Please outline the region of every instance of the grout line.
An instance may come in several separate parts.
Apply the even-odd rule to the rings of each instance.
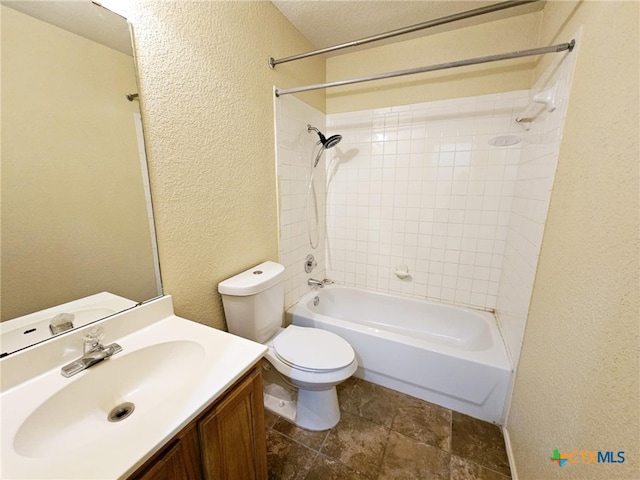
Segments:
[[[315,455],[311,461],[310,464],[309,468],[305,475],[305,480],[309,475],[309,474],[312,470],[314,466],[315,466],[319,456],[320,456],[320,453],[316,452]]]
[[[390,437],[392,431],[390,427],[387,432],[386,439],[383,451],[381,455],[380,465],[378,467],[378,478],[380,477],[382,468],[387,451],[388,445],[389,445]],[[395,421],[395,416],[394,419]]]
[[[320,449],[315,449],[299,440],[292,437],[286,434],[275,429],[271,428],[272,431],[302,446],[311,451],[316,453],[320,453]],[[326,441],[326,436],[322,443],[323,446],[325,441]],[[292,423],[296,428],[300,428],[293,424]],[[284,420],[288,422],[288,420],[284,419]],[[328,438],[328,433],[327,436]]]
[[[489,471],[496,474],[496,475],[505,480],[509,480],[513,478],[512,477],[503,473],[488,467],[473,460],[463,456],[455,455],[457,457],[466,462],[477,466],[481,469]]]
[[[318,450],[319,453],[321,453],[326,456],[322,451],[330,435],[335,427],[335,426],[331,428],[327,433]]]
[[[449,433],[450,431],[449,440],[449,451],[452,456],[453,454],[453,411],[449,409],[450,414]]]

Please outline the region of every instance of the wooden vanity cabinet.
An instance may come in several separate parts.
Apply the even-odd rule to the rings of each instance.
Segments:
[[[267,475],[266,443],[261,370],[259,362],[201,414],[180,432],[165,446],[131,476],[130,480],[265,480]]]
[[[141,467],[130,479],[143,480],[178,480],[184,479],[203,480],[197,429],[196,424],[191,424],[177,435],[159,452]]]

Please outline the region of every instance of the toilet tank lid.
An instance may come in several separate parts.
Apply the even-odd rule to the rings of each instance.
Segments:
[[[281,281],[284,270],[284,266],[276,262],[268,261],[251,268],[219,283],[218,288],[219,293],[226,295],[237,296],[246,296],[253,295],[265,290]]]

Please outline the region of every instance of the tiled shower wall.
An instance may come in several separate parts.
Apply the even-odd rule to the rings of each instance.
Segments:
[[[306,199],[312,165],[318,150],[318,137],[314,132],[308,133],[307,128],[308,123],[325,132],[325,115],[292,96],[284,96],[275,99],[276,131],[276,152],[279,200],[280,261],[285,267],[284,280],[285,306],[293,305],[308,289],[307,280],[310,276],[319,279],[325,278],[325,231],[326,177],[324,165],[326,153],[322,156],[313,178],[317,199],[319,221],[317,249],[313,249],[309,243],[307,226]],[[311,274],[306,274],[304,270],[305,257],[313,253],[318,265]],[[311,203],[310,209],[311,217],[316,216]]]
[[[578,52],[580,31],[574,37],[578,42],[573,52],[556,56],[551,64],[531,90],[531,96],[556,86],[555,109],[551,112],[543,105],[530,102],[525,115],[535,117],[534,121],[525,124],[526,130],[522,130],[524,142],[516,180],[498,295],[496,313],[506,345],[515,367],[520,355],[542,240],[554,179],[573,72]]]
[[[486,309],[495,309],[522,144],[495,147],[489,143],[491,139],[508,135],[522,136],[523,130],[513,120],[516,114],[522,111],[529,99],[528,90],[331,115],[327,116],[328,134],[342,133],[344,139],[335,149],[337,154],[327,165],[327,276],[340,283],[368,289]],[[410,276],[400,279],[395,272],[406,268]]]
[[[326,276],[338,282],[367,289],[495,311],[515,368],[519,357],[555,171],[577,49],[557,57],[532,90],[329,115],[325,115],[291,96],[276,99],[277,150],[280,205],[280,261],[286,265],[285,282],[286,306],[293,304],[308,290],[306,279],[312,276],[320,279]],[[307,239],[305,197],[317,136],[307,133],[307,122],[324,131],[326,135],[343,134],[341,143],[325,153],[314,175],[320,214],[320,245],[313,251]],[[532,95],[553,85],[558,84],[557,106],[553,112],[530,107]],[[310,275],[303,272],[304,257],[309,253],[314,253],[319,267]],[[513,121],[526,109],[536,117],[527,130]],[[510,146],[490,145],[489,140],[517,136],[524,141]],[[407,268],[409,276],[401,280],[394,272]]]

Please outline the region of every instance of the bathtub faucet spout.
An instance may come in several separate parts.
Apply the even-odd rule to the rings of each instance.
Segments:
[[[324,286],[324,282],[322,281],[311,278],[307,282],[309,286],[323,288]]]

